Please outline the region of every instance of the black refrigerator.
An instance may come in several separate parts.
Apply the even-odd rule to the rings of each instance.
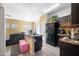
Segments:
[[[54,22],[52,23],[46,23],[46,43],[53,46],[57,46],[58,40],[58,34],[57,36],[59,27],[59,22]]]

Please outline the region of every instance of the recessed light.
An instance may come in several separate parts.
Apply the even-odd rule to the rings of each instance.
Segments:
[[[34,10],[36,10],[35,6],[33,9]]]

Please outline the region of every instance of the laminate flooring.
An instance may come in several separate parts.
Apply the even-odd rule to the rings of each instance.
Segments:
[[[35,53],[35,56],[59,56],[60,52],[60,51],[59,47],[55,47],[48,44],[44,42],[43,41],[43,45],[42,49]]]
[[[60,55],[60,51],[59,47],[55,47],[48,44],[43,41],[43,45],[41,50],[37,51],[34,55],[35,56],[59,56]],[[17,43],[16,45],[14,45],[7,47],[6,51],[6,55],[9,56],[30,56],[27,54],[20,54],[19,48]]]

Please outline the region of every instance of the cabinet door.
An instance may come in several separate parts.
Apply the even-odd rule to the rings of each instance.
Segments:
[[[71,15],[69,15],[59,18],[59,22],[62,27],[63,23],[64,25],[68,24],[71,24],[72,23],[71,19]]]
[[[35,38],[35,51],[37,51],[41,49],[42,45],[42,36],[33,37]]]
[[[60,56],[79,56],[79,46],[77,45],[76,45],[69,43],[61,41],[60,40],[58,44],[60,48]]]
[[[71,15],[67,15],[69,16],[66,16],[66,22],[67,24],[71,24],[72,23],[71,20]]]
[[[72,22],[71,15],[69,15],[68,18],[69,21],[68,21],[71,25]]]
[[[71,7],[72,19],[72,24],[79,24],[79,3],[73,3],[72,2]]]

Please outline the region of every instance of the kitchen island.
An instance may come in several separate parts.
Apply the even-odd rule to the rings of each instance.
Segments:
[[[39,50],[41,50],[42,46],[42,35],[25,35],[25,40],[28,42],[29,46],[29,53],[30,55],[34,55],[36,51],[37,52]]]

